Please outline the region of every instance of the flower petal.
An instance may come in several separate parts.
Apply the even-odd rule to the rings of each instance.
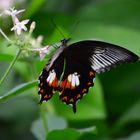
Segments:
[[[20,29],[22,28],[18,28],[16,31],[18,36],[19,35],[20,35],[22,30]]]
[[[22,29],[25,31],[27,31],[27,27],[24,25],[23,24]]]
[[[16,12],[16,14],[17,14],[21,13],[25,11],[25,9],[23,9]]]
[[[5,10],[4,13],[8,15],[11,15],[11,11],[9,10]]]
[[[25,10],[26,9],[19,10],[19,11],[14,8],[10,8],[9,10],[5,10],[4,13],[8,15],[13,17],[19,14],[20,13],[24,12]]]
[[[27,31],[27,27],[24,25],[26,24],[30,21],[28,20],[30,19],[24,20],[20,22],[16,16],[12,17],[14,21],[15,25],[11,30],[12,32],[13,30],[16,31],[17,35],[20,35],[22,31],[22,30]]]
[[[15,16],[12,16],[12,18],[15,24],[18,25],[16,24],[20,23],[19,19]]]
[[[27,24],[29,21],[29,19],[25,20],[24,20],[21,22],[19,22],[23,25]]]
[[[14,29],[14,27],[12,27],[11,30],[12,32]]]

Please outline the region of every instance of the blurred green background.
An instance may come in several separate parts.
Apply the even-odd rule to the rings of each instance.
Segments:
[[[90,89],[90,93],[79,102],[77,106],[77,113],[73,114],[71,107],[63,104],[58,98],[58,93],[51,100],[41,106],[38,105],[39,97],[37,93],[38,89],[36,84],[30,84],[25,88],[19,90],[17,86],[23,83],[29,82],[37,79],[47,60],[40,61],[36,59],[31,55],[30,57],[17,62],[8,78],[0,88],[0,96],[7,94],[14,88],[13,92],[20,92],[21,94],[5,101],[0,103],[0,139],[5,140],[37,140],[55,140],[53,139],[62,140],[91,140],[95,139],[108,140],[140,140],[140,61],[134,64],[122,65],[111,71],[98,75],[96,75],[95,86]],[[51,21],[52,17],[63,33],[66,37],[71,34],[72,41],[76,41],[86,39],[95,39],[116,44],[125,47],[140,56],[140,0],[83,0],[29,0],[31,1],[20,0],[15,2],[16,9],[26,9],[26,11],[21,18],[24,19],[30,19],[30,22],[35,21],[37,26],[32,36],[36,37],[42,34],[44,38],[43,45],[57,43],[63,38]],[[1,78],[12,59],[15,55],[16,49],[15,47],[7,47],[7,43],[4,38],[0,35],[0,76]],[[10,31],[12,24],[10,18],[0,19],[0,26],[9,36],[13,36]],[[76,22],[80,22],[79,23],[73,31],[73,28]]]

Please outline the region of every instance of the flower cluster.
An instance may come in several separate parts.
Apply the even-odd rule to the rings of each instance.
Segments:
[[[11,17],[13,22],[13,28],[12,26],[11,31],[14,31],[19,40],[18,42],[20,42],[22,41],[21,45],[22,44],[26,44],[26,47],[24,47],[25,52],[26,51],[30,51],[39,52],[39,55],[41,60],[45,58],[44,57],[48,54],[49,54],[50,50],[51,47],[52,49],[52,46],[45,45],[47,46],[42,47],[41,42],[42,44],[43,37],[41,36],[37,37],[37,39],[32,38],[32,36],[31,35],[34,30],[36,26],[35,22],[32,22],[30,26],[30,28],[28,34],[25,38],[24,40],[20,40],[20,35],[25,36],[25,34],[23,34],[23,31],[27,31],[28,30],[26,26],[29,22],[29,19],[28,19],[21,21],[19,20],[18,15],[24,12],[25,10],[26,9],[18,10],[14,9],[16,8],[8,8],[10,9],[5,9],[0,15],[3,16],[1,15],[6,15]],[[10,40],[5,34],[0,27],[0,31],[3,36],[9,41]],[[27,48],[28,45],[29,48]]]
[[[15,8],[10,8],[9,10],[5,10],[3,14],[5,14],[11,16],[13,21],[14,26],[11,28],[11,31],[16,31],[14,32],[18,35],[21,35],[22,30],[27,31],[27,29],[25,25],[29,22],[29,19],[21,21],[20,22],[17,16],[19,14],[25,11],[25,9],[21,10],[17,11],[19,10],[15,10]]]

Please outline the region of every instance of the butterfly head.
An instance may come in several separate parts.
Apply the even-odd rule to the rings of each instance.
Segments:
[[[70,40],[72,38],[65,39],[65,38],[61,40],[61,44],[63,47],[67,46],[67,44]]]

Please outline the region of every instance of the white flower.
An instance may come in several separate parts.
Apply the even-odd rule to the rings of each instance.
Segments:
[[[53,48],[55,47],[47,45],[45,47],[39,48],[33,48],[32,51],[36,51],[39,52],[40,59],[43,60],[47,54],[49,54],[52,49]]]
[[[51,46],[48,45],[42,48],[39,48],[39,55],[41,60],[43,60],[48,53],[49,55],[50,50],[49,52],[49,47]]]
[[[22,30],[27,31],[27,29],[25,25],[30,21],[28,19],[26,20],[21,21],[21,22],[16,18],[15,17],[16,21],[15,19],[15,24],[13,28],[11,28],[11,31],[14,31],[18,34],[16,35],[20,35],[22,31]]]
[[[5,10],[4,13],[7,15],[14,17],[20,13],[24,12],[25,10],[26,9],[19,10],[19,11],[14,8],[10,8],[9,10]]]
[[[39,53],[40,59],[43,60],[48,53],[49,55],[50,49],[48,48],[52,47],[48,45],[42,48],[35,48],[31,50],[36,51],[40,52]]]

